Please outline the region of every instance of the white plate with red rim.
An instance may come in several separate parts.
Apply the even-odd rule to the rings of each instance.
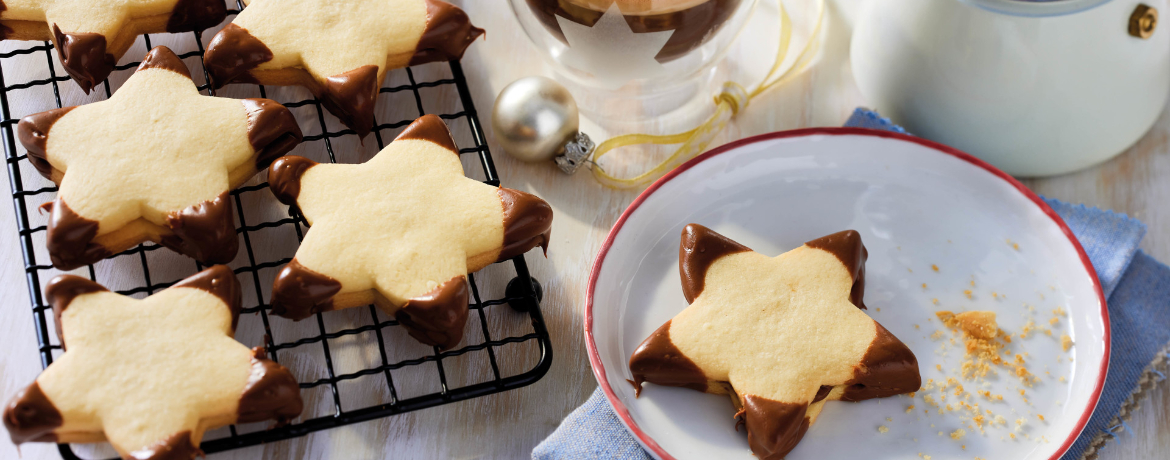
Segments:
[[[925,394],[940,402],[938,389],[860,403],[830,402],[787,460],[853,458],[882,459],[1057,459],[1070,447],[1092,414],[1104,383],[1109,357],[1108,314],[1100,285],[1084,251],[1055,212],[1022,184],[982,161],[951,148],[907,135],[853,128],[815,128],[769,134],[733,142],[697,157],[656,182],[638,197],[615,224],[596,259],[590,276],[585,313],[586,345],[596,378],[619,418],[652,456],[662,459],[753,459],[743,432],[734,431],[733,409],[727,397],[647,383],[640,399],[635,397],[627,362],[634,349],[659,326],[685,308],[677,267],[680,230],[688,223],[699,223],[772,257],[812,239],[849,228],[859,231],[867,248],[865,303],[869,314],[908,345],[918,357],[923,382],[957,378],[966,392],[934,406],[923,399]],[[978,383],[960,379],[963,343],[934,318],[938,310],[988,310],[996,312],[1000,328],[1015,334],[1011,346],[1040,381],[1027,388],[1005,368]],[[981,431],[959,400],[988,411]],[[1069,335],[1075,345],[1065,352],[1060,336]],[[1026,338],[1018,337],[1030,320],[1036,327]],[[978,390],[1004,396],[1002,401],[985,399]],[[950,435],[961,428],[967,432],[957,440]]]

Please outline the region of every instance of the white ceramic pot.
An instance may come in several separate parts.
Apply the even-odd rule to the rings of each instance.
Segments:
[[[1141,4],[1168,15],[1167,0],[1057,0],[1044,2],[1003,0],[869,0],[857,22],[851,46],[853,72],[862,93],[874,107],[915,134],[965,150],[1016,176],[1045,176],[1071,172],[1110,159],[1137,141],[1152,125],[1164,107],[1170,87],[1170,23],[1154,26],[1145,39],[1130,34],[1131,19]]]

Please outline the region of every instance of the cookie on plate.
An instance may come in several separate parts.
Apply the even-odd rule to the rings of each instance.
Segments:
[[[510,259],[538,246],[546,249],[551,231],[552,209],[545,201],[525,192],[493,186],[465,177],[456,147],[444,122],[435,115],[427,115],[410,124],[390,145],[364,164],[318,164],[302,157],[288,156],[275,161],[268,172],[271,188],[281,202],[297,207],[311,226],[292,261],[279,272],[272,288],[272,313],[297,320],[322,311],[374,304],[403,324],[411,336],[424,343],[450,349],[460,341],[468,313],[467,274],[495,262]]]
[[[212,85],[217,88],[235,82],[307,87],[344,124],[363,137],[373,128],[375,105],[380,86],[388,70],[435,61],[460,59],[465,49],[484,31],[473,26],[463,11],[440,0],[249,0],[246,8],[209,43],[204,61]]]
[[[729,394],[736,409],[737,424],[745,424],[750,450],[761,459],[781,459],[796,446],[827,400],[857,401],[918,391],[921,382],[915,354],[887,330],[863,312],[864,268],[867,253],[858,233],[850,230],[822,237],[776,257],[766,257],[700,225],[690,224],[683,230],[679,253],[682,291],[690,306],[659,328],[634,351],[629,363],[636,391],[640,394],[644,382],[684,387],[715,394]]]
[[[229,192],[296,146],[303,136],[290,111],[270,99],[231,99],[201,96],[183,62],[166,47],[157,47],[148,53],[132,77],[107,101],[47,111],[28,116],[18,123],[18,134],[31,162],[42,175],[60,186],[56,199],[47,206],[51,211],[46,238],[51,261],[65,271],[92,263],[145,241],[154,241],[207,264],[231,262],[238,249]]]
[[[140,34],[168,32],[186,32],[207,29],[220,23],[227,16],[224,0],[4,0],[0,5],[0,39],[53,41],[65,70],[86,93],[109,76],[115,65]]]
[[[71,275],[56,276],[46,287],[45,298],[52,306],[64,352],[36,380],[13,398],[4,409],[3,422],[13,442],[98,442],[108,440],[124,459],[191,459],[200,454],[199,445],[205,430],[230,424],[274,420],[282,424],[300,415],[303,405],[297,381],[286,368],[265,358],[262,348],[250,349],[233,339],[241,305],[241,288],[232,270],[220,264],[196,274],[166,289],[141,300],[113,293],[91,280]]]

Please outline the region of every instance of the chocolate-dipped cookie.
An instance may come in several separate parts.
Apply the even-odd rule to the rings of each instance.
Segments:
[[[58,335],[65,350],[33,383],[16,395],[5,408],[2,420],[13,442],[96,442],[108,440],[123,458],[187,460],[201,454],[198,446],[206,430],[230,424],[274,420],[281,424],[300,415],[303,405],[296,380],[286,368],[265,358],[262,349],[250,349],[232,339],[241,307],[241,288],[231,269],[221,265],[209,268],[142,300],[113,293],[91,280],[70,275],[58,276],[47,285],[45,295],[55,314]]]
[[[426,115],[408,126],[390,145],[364,164],[319,164],[294,155],[279,159],[268,170],[271,188],[281,202],[298,207],[311,226],[292,261],[278,273],[272,289],[272,313],[297,320],[323,311],[374,304],[402,323],[411,336],[424,343],[450,349],[461,340],[468,313],[467,274],[495,262],[510,259],[538,246],[547,249],[553,212],[546,202],[528,193],[493,186],[465,177],[456,147],[445,124],[438,116]]]
[[[224,0],[3,0],[0,4],[0,39],[53,41],[65,70],[87,94],[92,88],[106,79],[118,61],[141,33],[186,32],[207,29],[220,23],[227,16]]]
[[[145,241],[153,241],[208,264],[230,262],[239,250],[229,192],[301,142],[302,134],[290,111],[270,99],[232,99],[201,96],[183,62],[168,48],[157,47],[148,53],[132,77],[107,101],[37,113],[18,122],[19,139],[28,151],[29,160],[42,175],[61,186],[55,201],[47,205],[51,211],[46,239],[53,265],[66,270],[94,262]]]
[[[690,224],[683,230],[679,253],[683,293],[690,306],[659,328],[634,351],[629,363],[636,391],[640,393],[644,382],[684,387],[715,394],[729,394],[736,409],[736,423],[745,424],[750,450],[762,459],[781,459],[796,446],[827,400],[857,401],[918,391],[921,383],[916,358],[909,348],[863,312],[864,268],[867,253],[858,233],[850,230],[822,237],[776,257],[766,257],[700,225]]]
[[[234,81],[307,87],[343,123],[363,137],[371,131],[378,92],[388,70],[435,61],[460,59],[467,47],[484,31],[471,25],[465,12],[440,0],[249,0],[246,8],[209,43],[204,62],[212,84],[216,89]]]

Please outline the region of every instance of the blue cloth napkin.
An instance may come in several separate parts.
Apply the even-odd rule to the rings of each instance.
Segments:
[[[1064,219],[1089,256],[1107,297],[1112,340],[1111,357],[1107,380],[1095,412],[1084,430],[1061,460],[1078,460],[1088,453],[1095,453],[1115,434],[1125,429],[1123,420],[1117,418],[1120,409],[1130,400],[1143,376],[1164,379],[1164,375],[1150,365],[1170,341],[1170,268],[1137,249],[1147,227],[1136,219],[1109,211],[1045,199],[1048,204]],[[583,405],[572,412],[554,432],[534,449],[531,457],[541,460],[612,459],[633,460],[650,458],[615,415],[601,390],[597,389]],[[857,109],[844,126],[882,129],[905,133],[903,129],[872,111]]]

